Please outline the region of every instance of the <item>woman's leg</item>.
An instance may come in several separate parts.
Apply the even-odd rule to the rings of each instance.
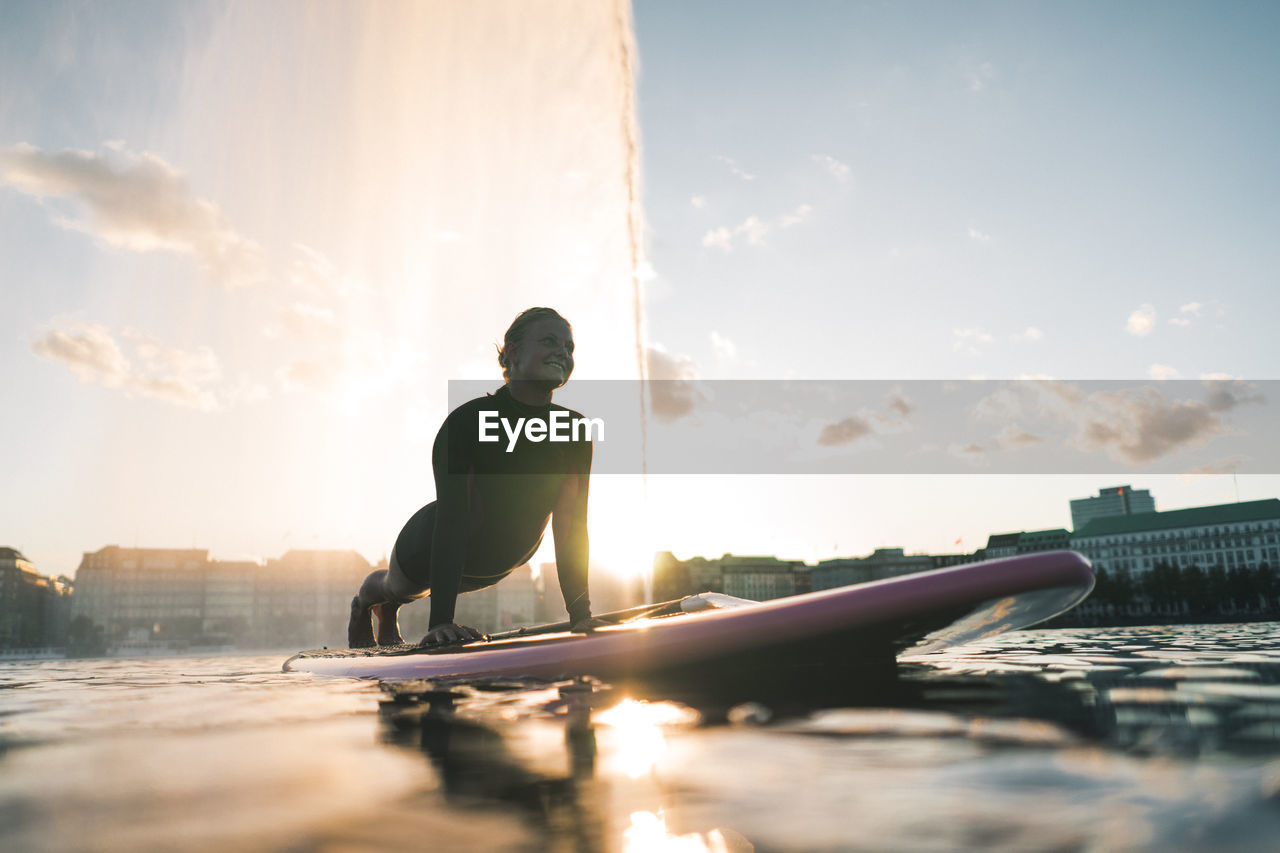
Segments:
[[[424,564],[421,571],[406,572],[399,555],[403,551],[421,562],[429,558],[435,506],[433,502],[417,512],[406,524],[390,554],[388,569],[375,571],[365,578],[356,596],[352,599],[348,630],[348,643],[351,648],[364,648],[376,645],[396,645],[404,643],[398,628],[397,617],[399,606],[425,596],[429,591],[429,584],[416,580],[417,577],[430,577]],[[376,640],[374,633],[373,618],[376,614],[378,622]]]
[[[428,594],[430,589],[421,587],[405,575],[393,548],[388,569],[373,572],[365,578],[356,596],[352,599],[348,633],[348,643],[350,648],[365,648],[377,645],[398,645],[404,642],[399,632],[397,619],[398,609],[404,604],[418,599]],[[376,642],[373,629],[373,618],[375,614],[378,620]]]

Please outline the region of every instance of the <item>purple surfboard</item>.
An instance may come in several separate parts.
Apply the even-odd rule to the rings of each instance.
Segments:
[[[826,674],[839,667],[854,668],[970,642],[1036,624],[1071,609],[1086,597],[1095,583],[1092,568],[1086,558],[1072,551],[1054,551],[975,563],[739,606],[717,606],[725,597],[707,596],[701,612],[635,620],[585,634],[557,633],[499,639],[433,650],[409,646],[367,650],[321,650],[302,652],[285,662],[283,670],[386,680],[461,678],[526,677],[553,680],[589,675],[614,683],[729,677],[759,678],[761,673],[791,670]]]

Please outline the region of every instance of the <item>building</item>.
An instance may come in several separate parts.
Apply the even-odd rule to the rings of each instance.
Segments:
[[[859,558],[839,558],[820,562],[810,570],[812,590],[820,590],[884,579],[929,570],[935,568],[934,558],[926,554],[905,555],[903,548],[882,548],[874,550],[872,554]]]
[[[669,601],[704,592],[724,592],[724,583],[719,560],[709,560],[699,556],[684,561],[677,559],[671,551],[662,551],[655,555],[653,575],[653,598],[655,602]]]
[[[279,558],[268,560],[265,566],[254,572],[254,591],[253,630],[248,633],[253,645],[264,648],[271,647],[295,648],[346,647],[351,601],[365,577],[372,571],[372,565],[355,550],[290,550]]]
[[[122,548],[114,545],[84,555],[77,574],[71,614],[101,629],[103,642],[116,649],[218,645],[264,648],[345,647],[351,597],[372,567],[355,551],[294,550],[268,562],[211,560],[207,549]]]
[[[802,561],[787,561],[769,556],[736,556],[727,553],[719,561],[723,582],[723,592],[728,595],[758,601],[769,600],[796,594],[796,574],[798,569],[804,565]]]
[[[1034,531],[1023,531],[1011,533],[991,534],[983,553],[985,559],[994,559],[1044,551],[1065,550],[1071,548],[1071,533],[1065,529],[1058,528]]]
[[[1097,517],[1072,534],[1071,547],[1088,557],[1096,568],[1133,577],[1147,573],[1159,563],[1184,568],[1195,565],[1201,568],[1252,568],[1266,563],[1272,567],[1280,566],[1280,500],[1274,499],[1201,507],[1171,511]]]
[[[31,562],[18,550],[0,546],[0,649],[14,650],[65,646],[68,628],[71,585],[67,579],[48,577],[39,573]]]
[[[208,550],[198,549],[166,549],[122,548],[112,545],[84,555],[76,575],[76,591],[72,601],[73,618],[83,617],[103,629],[103,637],[109,645],[143,645],[155,642],[191,642],[200,636],[203,624],[204,568],[209,562]]]
[[[1135,490],[1129,485],[1101,489],[1098,496],[1070,500],[1073,530],[1080,530],[1090,521],[1095,518],[1131,515],[1156,512],[1155,502],[1148,490]]]

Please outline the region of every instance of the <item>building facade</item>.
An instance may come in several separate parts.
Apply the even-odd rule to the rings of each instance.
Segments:
[[[1071,549],[1071,533],[1065,529],[1057,528],[1043,530],[996,534],[991,535],[983,552],[983,559],[994,559],[1046,551]]]
[[[1131,515],[1156,512],[1155,502],[1148,490],[1135,490],[1129,485],[1100,489],[1098,496],[1070,500],[1073,530],[1080,530],[1090,521],[1095,518]]]
[[[12,548],[0,547],[0,650],[15,650],[58,647],[66,645],[69,616],[71,584],[66,578],[55,578],[42,575],[22,553]]]
[[[755,601],[770,600],[796,594],[796,571],[805,564],[800,561],[787,561],[768,556],[737,556],[726,554],[719,561],[723,582],[723,592],[728,595]]]
[[[1071,536],[1072,547],[1090,559],[1095,568],[1132,577],[1143,575],[1161,563],[1182,568],[1197,566],[1203,569],[1218,567],[1225,569],[1254,568],[1260,565],[1280,566],[1280,499],[1254,501],[1160,512],[1094,518]]]
[[[256,562],[210,560],[207,549],[122,548],[114,545],[84,555],[77,574],[71,615],[99,628],[104,642],[114,648],[143,650],[158,646],[231,645],[248,648],[344,647],[351,598],[372,566],[355,551],[292,551],[263,565]]]

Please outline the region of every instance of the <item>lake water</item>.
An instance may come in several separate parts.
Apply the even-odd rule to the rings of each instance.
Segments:
[[[7,662],[0,665],[0,850],[13,851],[287,850],[330,851],[417,849],[567,851],[909,850],[918,851],[1271,850],[1280,838],[1280,624],[1029,631],[900,664],[900,685],[832,708],[819,701],[696,708],[589,684],[407,685],[394,694],[370,683],[280,672],[284,656]]]

